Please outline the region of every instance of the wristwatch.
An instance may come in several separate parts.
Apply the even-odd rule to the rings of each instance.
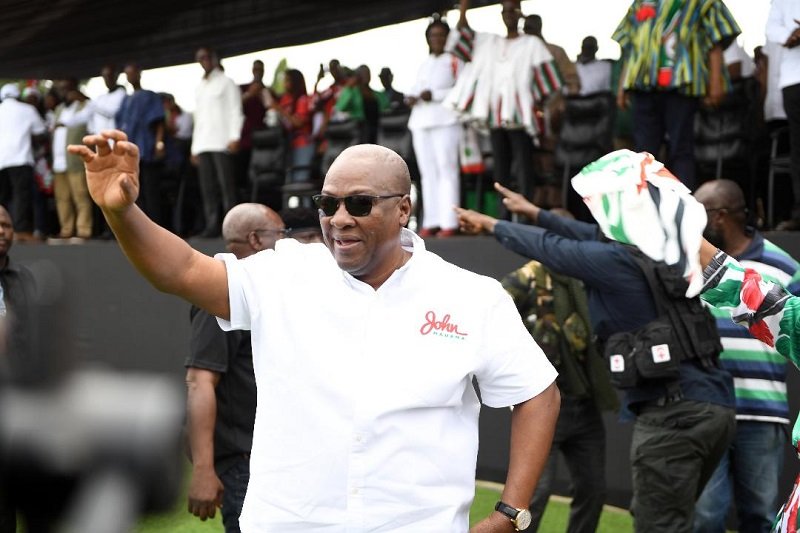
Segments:
[[[531,512],[527,509],[521,509],[515,508],[507,504],[502,501],[498,501],[495,507],[495,509],[509,518],[514,526],[516,531],[526,530],[531,525]]]

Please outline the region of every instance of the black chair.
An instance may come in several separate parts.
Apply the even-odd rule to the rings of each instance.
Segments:
[[[557,164],[563,169],[562,190],[562,204],[565,208],[569,205],[570,179],[581,168],[613,150],[613,135],[616,107],[615,96],[610,92],[602,92],[584,96],[569,96],[565,98],[565,109],[562,116],[561,130],[554,154]]]
[[[264,129],[255,130],[252,135],[252,153],[249,167],[250,191],[250,201],[258,202],[262,194],[262,189],[266,189],[270,192],[276,193],[283,187],[286,177],[287,145],[285,133],[281,126],[276,126]]]
[[[789,152],[779,153],[779,147],[782,143],[781,138],[788,138],[789,130],[788,126],[783,126],[773,131],[770,135],[771,141],[769,163],[767,193],[767,223],[769,228],[773,228],[774,220],[774,181],[776,175],[782,175],[791,176],[791,161]]]
[[[414,152],[411,133],[407,126],[410,112],[407,108],[380,115],[377,143],[394,151],[403,158],[408,167],[412,182],[411,187],[412,211],[409,227],[416,229],[420,213],[419,173]]]
[[[747,178],[751,186],[750,196],[752,201],[755,191],[756,159],[753,155],[755,136],[758,130],[757,124],[759,99],[757,82],[752,78],[735,81],[732,89],[717,108],[701,106],[696,114],[694,128],[695,132],[694,149],[695,158],[698,168],[698,176],[712,177],[718,179],[723,177],[723,165],[736,163],[736,171],[741,167],[747,168]]]
[[[358,125],[355,121],[349,120],[334,122],[329,123],[325,132],[325,138],[326,146],[321,158],[320,165],[320,175],[324,177],[333,162],[345,149],[358,143],[359,133]]]
[[[405,160],[407,164],[413,159],[414,155],[411,138],[411,134],[407,126],[410,112],[399,113],[383,114],[380,118],[377,142],[380,145],[391,149],[397,153]]]
[[[297,198],[299,203],[310,205],[310,197],[316,194],[320,191],[324,177],[333,162],[344,149],[357,143],[359,133],[358,124],[351,120],[336,122],[330,122],[325,132],[325,148],[319,161],[319,173],[320,179],[313,179],[309,181],[293,183],[287,183],[281,187],[282,203],[284,208],[289,206],[293,198]],[[285,170],[287,175],[298,169],[294,167],[289,167]]]

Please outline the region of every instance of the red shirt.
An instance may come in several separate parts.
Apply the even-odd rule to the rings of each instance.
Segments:
[[[290,144],[292,148],[298,148],[306,146],[311,143],[312,130],[310,98],[306,95],[302,95],[296,99],[291,94],[284,94],[279,101],[279,105],[289,114],[294,118],[301,118],[301,124],[296,126],[287,120],[283,120],[283,124],[290,137]]]

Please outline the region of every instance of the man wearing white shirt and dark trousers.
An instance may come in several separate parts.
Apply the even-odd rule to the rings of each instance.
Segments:
[[[238,151],[241,131],[244,120],[239,87],[224,74],[215,51],[207,47],[200,47],[196,53],[196,59],[203,69],[204,74],[196,91],[196,107],[194,115],[194,128],[191,151],[192,159],[198,166],[198,175],[203,201],[205,220],[205,228],[200,237],[215,238],[221,234],[221,216],[237,203],[234,160],[232,155]]]
[[[779,85],[782,91],[784,107],[789,124],[790,136],[790,153],[792,185],[794,199],[791,218],[777,225],[777,230],[800,230],[800,3],[795,0],[773,0],[767,21],[766,34],[767,40],[782,44],[782,52],[780,62],[780,76]]]
[[[16,84],[10,83],[0,88],[0,204],[9,208],[16,231],[17,241],[33,240],[32,192],[34,185],[32,137],[46,134],[45,123],[33,106],[19,101],[20,91]]]
[[[108,64],[101,68],[101,76],[108,90],[92,99],[88,104],[91,112],[87,126],[88,133],[96,133],[103,131],[117,129],[115,117],[127,94],[125,88],[117,83],[119,72],[116,66]],[[101,238],[111,238],[111,233],[98,208],[93,203],[93,220],[95,227],[93,232]]]

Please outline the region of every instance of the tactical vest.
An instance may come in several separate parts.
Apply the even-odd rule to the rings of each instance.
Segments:
[[[688,285],[682,274],[676,267],[652,260],[634,247],[626,247],[630,254],[645,275],[659,316],[649,323],[633,331],[616,333],[610,336],[603,351],[607,357],[614,386],[624,389],[643,385],[651,381],[669,382],[677,380],[681,361],[695,359],[705,368],[716,366],[722,347],[714,318],[702,305],[698,297],[689,298],[685,296]]]

